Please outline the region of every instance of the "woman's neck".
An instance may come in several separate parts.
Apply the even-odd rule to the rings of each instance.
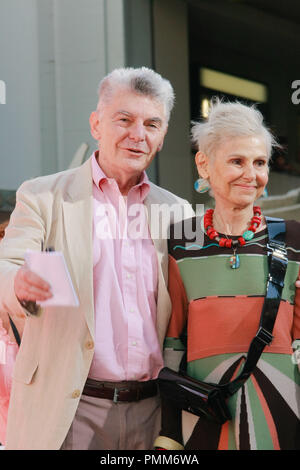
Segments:
[[[242,235],[242,233],[249,228],[250,223],[253,216],[253,206],[248,206],[243,208],[239,207],[219,207],[216,203],[216,206],[213,217],[213,224],[216,231],[228,235],[237,236]],[[262,226],[257,229],[261,230]]]

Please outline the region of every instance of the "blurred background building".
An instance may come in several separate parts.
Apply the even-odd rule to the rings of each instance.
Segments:
[[[283,154],[277,156],[272,168],[265,207],[275,215],[300,219],[300,104],[294,99],[296,91],[292,86],[300,77],[300,2],[295,0],[167,0],[0,0],[0,79],[6,84],[6,104],[0,104],[0,211],[9,212],[13,207],[16,188],[26,179],[67,169],[72,163],[77,150],[85,143],[84,154],[86,159],[96,147],[89,131],[89,116],[97,101],[97,87],[101,78],[116,67],[145,65],[153,68],[171,81],[176,91],[176,104],[163,150],[147,172],[151,180],[193,202],[210,204],[209,198],[197,194],[192,187],[197,178],[190,138],[190,122],[206,114],[210,97],[215,95],[257,104],[263,113],[268,124],[283,144]]]

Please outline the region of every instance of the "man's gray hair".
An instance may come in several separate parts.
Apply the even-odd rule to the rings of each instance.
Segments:
[[[237,102],[223,102],[218,98],[213,98],[210,103],[210,109],[208,117],[205,121],[201,122],[193,123],[191,132],[193,141],[196,145],[198,149],[210,157],[223,140],[229,137],[263,137],[266,143],[267,155],[270,159],[273,147],[280,147],[271,132],[264,123],[264,119],[262,114],[254,105],[250,106]]]
[[[172,85],[168,80],[163,78],[157,73],[151,69],[144,67],[139,68],[123,68],[115,69],[101,80],[98,89],[99,100],[97,109],[101,112],[101,107],[106,104],[116,91],[121,88],[127,89],[136,93],[152,97],[153,98],[164,105],[167,121],[169,120],[170,114],[174,105],[175,97],[174,91]]]

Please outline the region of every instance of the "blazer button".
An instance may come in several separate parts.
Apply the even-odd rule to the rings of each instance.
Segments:
[[[90,350],[94,348],[94,342],[92,341],[87,341],[85,345],[86,349]]]
[[[80,390],[77,389],[73,391],[71,396],[73,397],[71,398],[75,398],[74,399],[79,397],[80,395]]]

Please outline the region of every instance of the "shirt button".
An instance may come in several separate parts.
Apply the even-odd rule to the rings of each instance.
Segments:
[[[79,397],[80,395],[80,390],[77,389],[73,391],[71,397],[74,398],[74,399]]]
[[[132,275],[130,274],[128,274],[126,275],[127,279],[131,279],[132,277]]]
[[[92,341],[87,341],[85,345],[86,349],[90,350],[94,348],[94,342]]]
[[[132,343],[132,346],[136,346],[137,344],[137,342],[136,341],[132,341],[131,345]]]

